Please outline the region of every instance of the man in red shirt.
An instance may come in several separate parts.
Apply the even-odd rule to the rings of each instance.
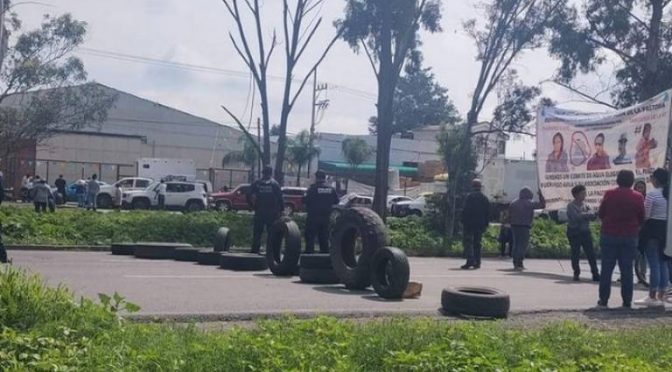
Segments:
[[[621,294],[624,308],[631,307],[633,292],[633,263],[637,247],[639,230],[644,220],[645,215],[643,195],[632,190],[634,182],[634,172],[627,170],[621,170],[617,176],[618,188],[607,191],[604,196],[598,214],[602,223],[600,242],[601,250],[601,263],[602,267],[600,280],[598,308],[606,308],[610,296],[612,275],[617,262],[621,275]]]

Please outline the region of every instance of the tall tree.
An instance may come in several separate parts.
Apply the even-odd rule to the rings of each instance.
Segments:
[[[307,130],[303,130],[294,138],[292,138],[288,141],[287,152],[289,156],[289,161],[297,167],[296,172],[296,186],[300,186],[301,169],[320,153],[320,149],[312,144],[310,140],[310,132]]]
[[[342,153],[346,161],[350,167],[351,179],[354,175],[357,167],[369,159],[373,152],[373,150],[364,139],[356,137],[346,137],[341,144]],[[346,189],[347,191],[347,184]]]
[[[581,7],[575,5],[569,6],[554,27],[554,32],[550,45],[550,53],[561,60],[562,64],[555,77],[556,82],[590,101],[614,108],[625,107],[649,98],[672,86],[672,14],[669,0],[582,0],[574,3],[580,3]],[[580,74],[591,73],[608,63],[615,64],[615,72],[616,84],[606,88],[611,94],[611,102],[601,99],[598,94],[576,87],[572,82]]]
[[[384,220],[387,214],[388,175],[390,150],[394,118],[394,95],[402,69],[409,57],[417,56],[416,51],[420,44],[419,31],[421,27],[430,32],[440,32],[441,4],[439,0],[348,0],[344,18],[336,22],[336,26],[344,39],[356,53],[364,49],[378,82],[377,114],[378,126],[374,201],[373,208]]]
[[[222,167],[235,163],[240,163],[249,168],[248,177],[248,182],[251,183],[254,181],[255,170],[259,159],[259,154],[255,145],[247,136],[244,135],[239,138],[238,143],[242,145],[242,149],[238,151],[233,151],[228,153],[222,158]]]
[[[100,123],[106,119],[108,110],[114,103],[116,96],[98,84],[85,84],[87,76],[82,61],[70,53],[83,42],[86,31],[86,24],[66,14],[55,18],[46,16],[39,29],[21,33],[20,22],[15,20],[8,31],[19,34],[12,38],[14,42],[7,47],[0,74],[0,157],[5,157],[27,142],[39,142],[64,129],[78,129],[88,125]]]
[[[461,132],[464,136],[463,142],[471,144],[474,133],[472,129],[479,122],[479,118],[486,103],[495,89],[507,74],[512,74],[511,66],[523,52],[541,47],[545,38],[549,33],[549,29],[563,14],[567,0],[495,0],[483,6],[484,12],[482,24],[473,19],[465,23],[465,29],[475,42],[477,49],[477,60],[480,64],[479,74],[472,95],[470,106],[466,120],[466,128]],[[453,237],[458,195],[463,186],[458,184],[462,177],[449,178],[449,188],[448,239]],[[530,100],[524,98],[537,96],[531,92],[535,88],[519,85],[519,89],[512,90],[505,105],[517,102],[518,107],[526,107]],[[519,132],[529,123],[512,120],[497,120],[492,123],[500,126],[486,130],[494,133]],[[452,163],[455,168],[448,170],[449,174],[458,175],[466,174],[474,170],[465,168],[463,162]],[[499,109],[503,113],[514,113],[513,108]]]
[[[423,126],[445,124],[455,124],[460,120],[457,110],[448,96],[448,90],[440,85],[436,81],[435,77],[430,68],[422,68],[419,64],[411,63],[405,67],[405,74],[401,76],[395,91],[394,100],[394,115],[392,129],[393,134],[406,132]],[[377,116],[369,119],[369,131],[373,134],[377,134]]]
[[[285,70],[283,96],[278,129],[278,147],[274,173],[276,180],[282,184],[284,179],[284,171],[285,153],[287,149],[287,126],[290,114],[310,77],[325,58],[339,36],[337,33],[326,45],[321,46],[321,52],[316,60],[312,62],[307,72],[298,81],[298,86],[294,86],[297,68],[323,22],[320,12],[325,0],[282,0],[282,27],[283,25]],[[270,46],[266,48],[265,38],[262,32],[263,26],[262,8],[259,0],[242,0],[243,6],[247,8],[254,19],[255,29],[249,33],[244,26],[245,21],[240,9],[240,0],[222,0],[236,25],[237,31],[237,39],[231,32],[229,35],[234,47],[252,74],[259,91],[262,110],[263,138],[262,158],[265,165],[271,165],[271,148],[270,141],[271,131],[268,92],[268,68],[275,48],[279,43],[275,30],[271,38]],[[252,53],[250,40],[255,40],[259,53]],[[233,116],[227,108],[228,113]]]

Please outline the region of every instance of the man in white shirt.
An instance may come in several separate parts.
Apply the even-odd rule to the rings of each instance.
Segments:
[[[166,190],[167,188],[164,180],[162,178],[161,180],[158,189],[157,193],[158,199],[158,205],[160,210],[163,210],[165,207],[165,202]]]

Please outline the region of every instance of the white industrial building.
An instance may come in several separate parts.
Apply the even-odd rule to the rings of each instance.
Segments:
[[[247,172],[242,165],[231,165],[229,169],[223,169],[222,160],[227,153],[243,149],[238,139],[243,135],[242,131],[102,85],[104,89],[117,96],[114,107],[109,110],[107,120],[99,125],[94,125],[74,131],[62,131],[51,138],[38,144],[33,144],[34,149],[22,149],[18,158],[6,160],[3,165],[15,178],[27,173],[41,175],[51,183],[62,173],[68,182],[87,177],[96,172],[103,181],[113,182],[122,177],[136,175],[136,161],[141,158],[193,159],[201,179],[210,179],[216,187],[247,181]]]

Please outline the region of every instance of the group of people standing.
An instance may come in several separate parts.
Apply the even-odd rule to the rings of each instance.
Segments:
[[[37,175],[32,178],[30,174],[26,174],[22,179],[21,184],[21,198],[23,202],[33,202],[36,213],[42,213],[48,210],[55,212],[55,206],[59,201],[64,204],[67,199],[67,182],[61,174],[54,183],[56,190],[56,194],[48,184],[46,180]],[[78,203],[78,207],[96,211],[97,207],[97,196],[100,190],[100,185],[97,180],[98,176],[94,174],[87,180],[80,180],[74,184],[75,195]]]
[[[649,295],[634,304],[644,306],[663,306],[671,282],[670,275],[672,268],[672,249],[666,245],[669,189],[669,171],[659,168],[652,173],[650,179],[654,189],[646,193],[646,182],[635,182],[634,172],[622,169],[617,175],[617,187],[606,192],[598,210],[592,210],[585,202],[587,191],[584,185],[576,185],[571,191],[574,200],[567,205],[567,228],[566,232],[570,247],[574,281],[579,281],[581,273],[579,261],[582,249],[589,263],[593,281],[599,282],[599,296],[598,307],[607,307],[610,296],[613,271],[618,264],[620,272],[622,306],[628,308],[633,304],[633,271],[635,257],[638,249],[646,256],[650,275]],[[479,269],[481,265],[481,238],[489,224],[489,201],[481,190],[481,182],[475,179],[472,183],[472,190],[466,197],[462,214],[464,255],[467,261],[461,269]],[[510,228],[514,271],[524,271],[523,262],[528,245],[535,209],[545,209],[545,199],[539,191],[539,201],[534,202],[532,190],[523,187],[518,198],[509,207],[507,224]],[[599,218],[601,222],[600,246],[601,250],[601,272],[598,267],[589,223]],[[499,239],[507,239],[505,232],[503,228]]]
[[[307,213],[305,235],[305,253],[314,253],[316,237],[319,243],[320,252],[329,253],[329,222],[333,206],[339,203],[337,191],[326,183],[326,175],[324,171],[318,170],[315,174],[316,182],[309,187],[304,198]],[[252,184],[247,200],[254,210],[253,229],[253,241],[251,249],[252,253],[260,253],[262,236],[264,229],[268,235],[272,224],[278,220],[282,215],[284,207],[284,201],[280,185],[272,177],[273,169],[267,165],[262,172],[263,177]]]
[[[479,269],[481,265],[482,237],[489,225],[490,215],[490,203],[487,197],[483,194],[480,180],[472,180],[472,191],[466,196],[462,212],[463,238],[464,255],[468,261],[460,269]],[[504,222],[511,228],[506,232],[511,234],[511,254],[513,258],[513,271],[523,271],[525,268],[523,263],[530,238],[530,232],[534,218],[534,210],[545,208],[546,204],[542,192],[538,192],[538,201],[533,201],[534,195],[530,188],[526,187],[520,190],[518,199],[511,203],[507,215],[509,220]],[[504,250],[501,255],[504,256]]]

